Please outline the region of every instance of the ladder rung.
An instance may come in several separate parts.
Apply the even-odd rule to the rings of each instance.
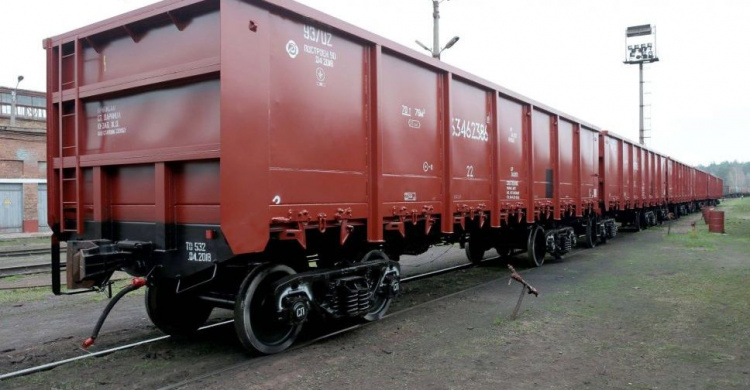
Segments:
[[[72,149],[78,147],[74,145],[72,146],[64,146],[61,148],[65,150],[68,149]]]
[[[61,180],[66,181],[74,181],[78,179],[74,178],[64,178]]]
[[[69,117],[77,115],[74,113],[68,113],[70,114],[66,114],[60,115],[63,117]]]

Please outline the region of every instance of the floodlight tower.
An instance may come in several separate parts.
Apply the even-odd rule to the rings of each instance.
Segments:
[[[459,40],[459,36],[455,36],[441,49],[439,46],[439,4],[446,0],[432,0],[433,4],[433,47],[429,48],[418,40],[415,41],[419,46],[428,51],[432,54],[433,58],[440,59],[440,56],[443,51],[450,48]]]
[[[639,114],[639,141],[641,145],[645,144],[644,114],[643,69],[643,64],[657,62],[659,59],[656,54],[656,27],[649,24],[628,27],[626,31],[626,55],[625,64],[639,64],[639,87],[640,91]]]

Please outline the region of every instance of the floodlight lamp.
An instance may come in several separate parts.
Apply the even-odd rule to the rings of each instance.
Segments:
[[[446,45],[444,49],[448,49],[450,48],[458,42],[460,38],[458,36],[454,36]]]
[[[432,52],[432,49],[429,48],[418,40],[415,40],[415,44],[416,43],[421,47],[427,51]]]
[[[17,77],[17,81],[20,83],[22,80],[23,82],[24,76],[20,75]]]

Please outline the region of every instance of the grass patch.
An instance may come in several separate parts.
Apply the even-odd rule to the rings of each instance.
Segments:
[[[53,296],[51,289],[46,287],[41,287],[37,288],[30,288],[7,290],[0,292],[0,304],[18,304],[48,298]]]
[[[8,282],[20,280],[24,278],[24,275],[10,275],[8,276],[2,276],[0,277],[0,281],[4,282]]]
[[[721,236],[713,233],[709,233],[705,230],[696,227],[695,236],[691,233],[683,234],[670,234],[667,239],[674,244],[680,244],[689,249],[701,249],[709,251],[715,250],[718,242],[721,241]]]

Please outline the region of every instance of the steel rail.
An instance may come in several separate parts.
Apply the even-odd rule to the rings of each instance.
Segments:
[[[23,275],[40,273],[51,272],[51,264],[48,262],[44,262],[42,263],[27,264],[23,265],[6,267],[0,267],[0,277],[12,276],[17,275]],[[66,269],[63,265],[60,269]]]
[[[89,358],[107,355],[122,350],[129,349],[163,340],[170,339],[170,334],[156,337],[100,351],[87,353],[87,354],[44,364],[4,374],[0,374],[0,381],[48,370],[62,365]],[[293,351],[326,339],[366,326],[371,323],[364,323],[338,330],[293,346],[286,351]],[[451,297],[456,295],[488,284],[507,277],[505,276],[484,283],[461,290],[432,300],[426,301],[411,307],[385,315],[383,319],[418,308],[427,304]],[[467,263],[421,274],[415,275],[401,279],[401,283],[406,283],[431,276],[435,276],[455,270],[475,266],[471,263]],[[200,327],[199,331],[227,324],[234,323],[233,319]],[[223,368],[221,372],[231,369],[236,366],[249,364],[247,361],[242,363],[225,368]],[[263,360],[276,355],[272,355],[254,359],[250,363]],[[488,258],[481,262],[486,262],[494,260],[498,258]]]
[[[46,247],[44,248],[35,248],[14,250],[10,250],[6,251],[0,250],[0,257],[17,257],[28,256],[33,255],[46,254],[50,253],[50,248]]]
[[[37,372],[48,370],[56,367],[65,364],[88,358],[106,355],[114,352],[139,346],[170,338],[172,336],[166,335],[157,337],[104,350],[95,352],[90,352],[84,355],[44,364],[0,375],[0,380],[9,379],[15,377],[22,376]],[[199,330],[203,330],[231,323],[235,320],[229,320],[212,324],[201,327]]]
[[[349,326],[301,343],[294,345],[290,348],[278,354],[258,357],[251,360],[238,363],[212,371],[178,383],[159,388],[159,390],[170,390],[175,389],[228,372],[241,368],[251,368],[259,365],[269,360],[289,352],[295,351],[342,334],[368,326],[388,318],[400,315],[427,305],[459,295],[472,290],[477,289],[495,283],[499,280],[505,280],[506,276],[502,276],[480,284],[473,286],[430,300],[415,305],[398,311],[387,314],[379,321],[370,322]],[[523,271],[529,271],[529,269]]]

